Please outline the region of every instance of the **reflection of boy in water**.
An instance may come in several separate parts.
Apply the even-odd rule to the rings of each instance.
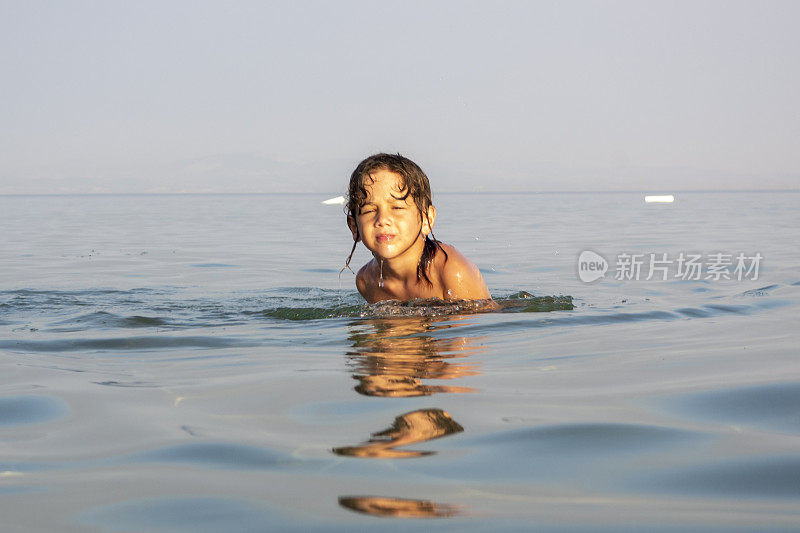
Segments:
[[[381,375],[354,376],[361,382],[353,389],[360,394],[369,396],[396,397],[426,396],[438,393],[463,393],[474,392],[473,388],[438,385],[425,385],[418,379],[407,376],[380,374]]]
[[[461,511],[459,507],[425,500],[416,500],[386,497],[366,496],[345,496],[339,498],[339,505],[357,512],[378,516],[398,518],[419,518],[450,517],[458,515]]]
[[[472,392],[470,388],[423,385],[420,379],[450,379],[479,373],[471,366],[449,362],[445,358],[463,357],[458,353],[470,350],[474,339],[454,336],[443,338],[433,337],[432,332],[456,327],[453,320],[427,318],[378,319],[360,323],[350,338],[354,341],[355,351],[350,353],[359,371],[353,376],[361,382],[354,390],[364,395],[399,397],[428,395],[438,392]],[[395,458],[427,455],[432,452],[396,450],[397,447],[425,441],[463,431],[462,427],[441,409],[424,409],[399,415],[390,428],[373,434],[368,442],[355,446],[335,448],[334,453],[347,456]]]
[[[370,331],[351,335],[356,351],[350,353],[358,371],[353,376],[361,382],[354,389],[361,394],[370,396],[401,397],[428,395],[441,392],[473,392],[472,388],[423,384],[420,379],[449,379],[478,374],[474,366],[446,360],[465,356],[458,352],[468,353],[475,350],[474,345],[477,338],[459,337],[436,338],[426,333],[440,329],[455,327],[451,320],[446,323],[436,324],[443,319],[424,318],[382,319],[369,321]]]
[[[333,452],[339,455],[359,457],[388,458],[399,458],[416,457],[433,454],[428,451],[396,450],[397,447],[426,441],[463,431],[463,427],[453,420],[449,414],[440,409],[424,409],[407,413],[397,417],[391,427],[373,434],[368,442],[357,446],[334,448]]]

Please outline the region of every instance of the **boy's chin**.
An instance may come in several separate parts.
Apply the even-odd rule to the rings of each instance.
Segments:
[[[388,256],[394,256],[396,252],[396,248],[390,245],[389,246],[379,244],[368,247],[373,256],[383,256],[384,258]]]
[[[373,251],[372,254],[375,259],[379,261],[383,261],[390,260],[396,258],[397,254],[393,253],[386,253],[386,251],[381,251],[379,252]]]

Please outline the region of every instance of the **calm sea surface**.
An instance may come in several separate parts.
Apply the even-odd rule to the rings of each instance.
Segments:
[[[364,307],[349,271],[338,278],[351,244],[341,207],[320,205],[325,195],[118,196],[0,196],[0,531],[192,532],[405,530],[413,528],[454,531],[797,531],[800,524],[800,193],[677,193],[675,204],[645,204],[641,194],[438,195],[436,237],[457,247],[479,266],[494,297],[507,302],[505,312],[444,315],[432,308]],[[590,284],[579,280],[578,256],[589,249],[609,263],[604,277]],[[679,271],[680,256],[698,256],[699,276]],[[369,259],[362,248],[353,259],[354,268]],[[626,267],[627,258],[642,262],[639,273]],[[735,270],[739,253],[750,271]]]

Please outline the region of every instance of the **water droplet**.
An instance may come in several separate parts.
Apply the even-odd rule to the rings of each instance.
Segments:
[[[339,272],[338,281],[337,302],[340,307],[342,302],[341,300],[342,286],[341,271]]]
[[[381,258],[380,263],[380,272],[378,286],[382,288],[383,288],[383,272],[382,274],[383,266],[383,262],[384,262]]]

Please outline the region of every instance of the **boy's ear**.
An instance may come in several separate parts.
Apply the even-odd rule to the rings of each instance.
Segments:
[[[423,218],[422,225],[422,234],[426,236],[430,234],[432,231],[436,216],[436,212],[435,207],[431,205],[428,208],[427,218]]]
[[[354,217],[347,215],[347,224],[352,234],[354,241],[356,242],[360,241],[360,236],[359,238],[358,232],[357,225]]]

